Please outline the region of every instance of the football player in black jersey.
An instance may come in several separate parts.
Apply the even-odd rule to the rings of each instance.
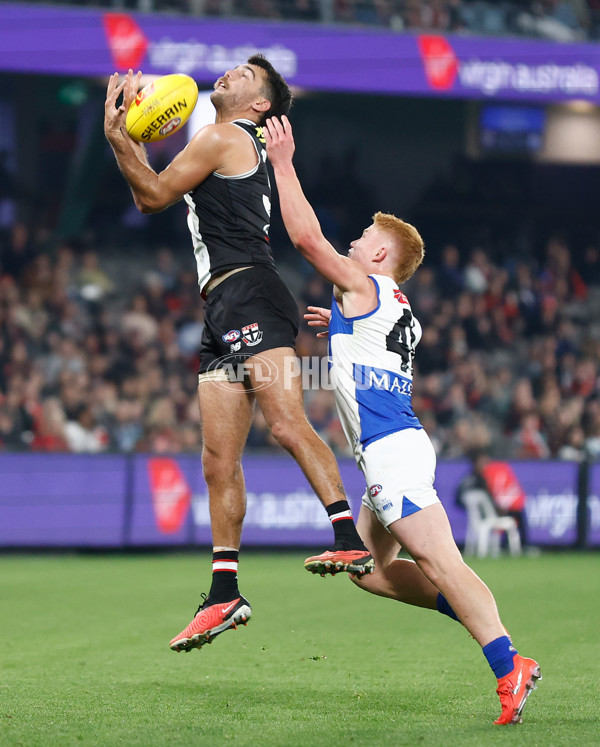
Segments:
[[[331,519],[335,537],[332,548],[305,561],[308,571],[322,574],[346,571],[359,576],[372,571],[373,560],[357,533],[334,456],[308,422],[304,412],[300,378],[282,375],[294,368],[298,314],[297,305],[275,269],[268,238],[271,194],[262,131],[264,117],[288,113],[292,95],[284,79],[263,56],[255,55],[217,79],[211,98],[216,110],[215,123],[202,128],[164,170],[158,174],[149,166],[144,147],[127,136],[125,115],[138,90],[141,75],[130,70],[121,83],[117,72],[109,80],[105,109],[105,133],[140,212],[156,213],[184,198],[190,209],[188,215],[201,291],[206,300],[204,332],[201,345],[198,395],[203,431],[203,470],[209,493],[213,547],[212,587],[189,625],[169,643],[176,652],[200,647],[222,632],[250,619],[251,607],[238,590],[237,568],[242,526],[245,513],[245,490],[240,458],[252,423],[254,405],[257,400],[274,437],[296,459]],[[243,377],[238,376],[240,362],[243,366]]]

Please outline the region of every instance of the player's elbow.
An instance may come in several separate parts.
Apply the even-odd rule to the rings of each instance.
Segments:
[[[149,205],[145,203],[142,203],[137,205],[138,209],[141,213],[146,215],[153,214],[159,212],[159,210],[150,205]]]
[[[164,209],[164,206],[159,203],[151,198],[145,197],[134,196],[134,201],[137,209],[143,214],[152,214],[157,213]]]

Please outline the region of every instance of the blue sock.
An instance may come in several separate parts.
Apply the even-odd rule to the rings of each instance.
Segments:
[[[494,640],[482,648],[482,651],[494,673],[497,679],[504,677],[514,669],[514,657],[518,652],[512,645],[510,639],[505,635]]]
[[[460,622],[456,614],[443,594],[440,592],[437,597],[437,609],[439,612],[448,616],[454,620]]]

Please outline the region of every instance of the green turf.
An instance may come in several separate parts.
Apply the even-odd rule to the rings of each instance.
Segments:
[[[436,613],[411,608],[358,591],[344,576],[321,579],[304,572],[301,554],[243,554],[240,569],[242,589],[252,603],[254,615],[249,627],[227,632],[201,651],[176,654],[168,649],[168,640],[187,624],[208,578],[211,557],[205,549],[196,555],[0,557],[0,745],[236,745],[318,746],[361,745],[596,745],[600,743],[599,669],[600,555],[556,555],[472,562],[496,595],[503,619],[521,652],[540,659],[544,679],[524,710],[525,723],[516,727],[495,727],[492,722],[499,712],[494,679],[477,645],[458,624]]]

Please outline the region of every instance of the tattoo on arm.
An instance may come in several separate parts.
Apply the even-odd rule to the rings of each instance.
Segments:
[[[340,494],[345,497],[345,491],[342,483],[340,482],[339,482],[336,487]]]

